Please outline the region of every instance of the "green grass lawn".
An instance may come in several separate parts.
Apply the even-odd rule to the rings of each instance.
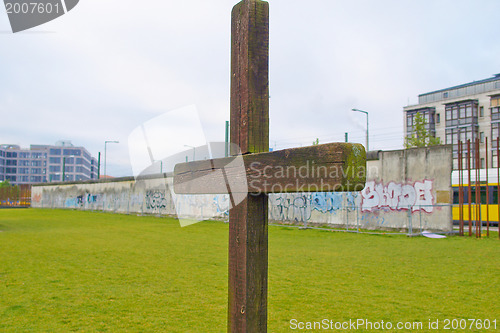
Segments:
[[[4,210],[0,211],[0,331],[65,332],[69,331],[142,332],[224,332],[226,328],[228,225],[220,222],[205,222],[181,229],[175,219],[57,210]],[[363,318],[375,322],[422,321],[425,328],[429,321],[464,318],[497,320],[497,331],[500,331],[500,243],[497,232],[489,239],[452,237],[445,239],[410,238],[401,236],[350,234],[326,231],[269,226],[269,261],[268,332],[291,332],[290,319],[303,322],[327,319],[335,321]]]

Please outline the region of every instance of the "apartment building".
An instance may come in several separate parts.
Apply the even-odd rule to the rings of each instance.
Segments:
[[[427,129],[434,137],[440,137],[442,144],[453,144],[453,168],[458,169],[458,142],[470,140],[474,142],[476,138],[480,138],[480,168],[486,168],[486,154],[488,154],[488,167],[496,167],[497,163],[496,140],[499,135],[500,111],[500,74],[493,75],[493,77],[419,95],[419,104],[404,107],[405,119],[405,137],[409,137],[413,134],[414,118],[417,113],[421,113],[427,121]],[[486,137],[489,142],[487,151],[485,145]],[[475,151],[472,144],[472,151]]]
[[[0,181],[8,180],[13,184],[19,185],[24,184],[30,184],[65,181],[78,181],[89,180],[98,178],[98,169],[97,160],[93,158],[86,148],[73,146],[70,141],[60,141],[53,145],[31,145],[29,149],[24,149],[17,145],[4,144],[0,145]]]

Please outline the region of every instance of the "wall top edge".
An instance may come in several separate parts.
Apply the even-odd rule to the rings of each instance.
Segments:
[[[156,179],[163,178],[168,178],[173,177],[173,173],[164,173],[162,174],[154,174],[146,175],[135,177],[131,176],[114,178],[109,179],[91,180],[80,181],[64,182],[59,182],[43,183],[33,184],[32,187],[51,186],[71,185],[86,184],[92,184],[111,183],[115,183],[127,181],[142,180]]]

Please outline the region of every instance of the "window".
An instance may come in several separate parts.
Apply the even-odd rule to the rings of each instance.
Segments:
[[[19,161],[18,165],[21,166],[30,166],[30,161],[28,160],[19,160]]]
[[[490,106],[493,107],[500,106],[500,95],[495,95],[497,96],[492,96],[490,100]]]
[[[49,168],[49,172],[60,172],[61,170],[61,166],[50,166]]]
[[[30,154],[29,152],[20,152],[19,154],[19,158],[29,158]]]
[[[42,177],[40,176],[31,176],[30,179],[31,182],[42,182]]]
[[[9,166],[16,166],[17,164],[17,160],[6,160],[6,165]]]
[[[35,166],[40,167],[42,166],[42,161],[31,161],[31,166]]]
[[[448,92],[444,92],[443,94],[443,98],[448,98],[449,94]]]
[[[18,173],[21,174],[29,174],[29,168],[18,168]]]
[[[491,126],[491,139],[492,159],[492,167],[497,167],[497,140],[499,136],[500,130],[499,132],[500,124],[500,123],[496,122],[498,123],[492,123]]]
[[[6,157],[15,158],[17,158],[17,152],[7,152],[6,155]]]
[[[31,174],[40,174],[42,173],[41,168],[32,168],[31,170]]]
[[[492,96],[490,100],[491,119],[492,121],[499,120],[500,118],[500,95],[495,95],[497,96]]]
[[[426,129],[431,135],[435,135],[435,125],[437,117],[436,118],[435,108],[421,108],[423,109],[409,110],[406,113],[407,124],[406,131],[408,137],[411,137],[412,133],[414,129],[413,127],[415,124],[415,118],[417,114],[421,114],[427,123]],[[88,167],[87,163],[84,164]]]
[[[440,113],[436,114],[436,123],[438,123],[439,125],[440,121],[440,114],[438,114]]]
[[[460,109],[460,118],[466,118],[467,114],[466,116],[466,108],[465,106],[461,106]],[[469,109],[468,111],[470,111]]]
[[[480,142],[483,143],[484,143],[484,139],[485,137],[484,132],[480,132]]]
[[[9,174],[15,174],[17,173],[17,169],[15,168],[6,168],[6,173]]]
[[[54,164],[60,164],[61,162],[61,158],[55,157],[50,157],[49,159],[49,163]]]
[[[81,156],[81,150],[77,149],[64,149],[63,152],[64,155],[67,156],[73,155],[77,156]]]
[[[479,110],[480,110],[480,117],[484,117],[484,108],[482,105]]]
[[[453,144],[453,167],[454,169],[458,168],[458,142],[462,140],[463,144],[464,154],[468,153],[467,152],[467,141],[470,140],[471,142],[471,154],[475,154],[475,146],[474,141],[480,136],[478,132],[478,125],[472,125],[468,126],[462,126],[458,127],[446,128],[445,132],[446,138],[446,144]],[[471,167],[475,168],[475,159],[472,159],[471,163]],[[483,132],[483,139],[485,135]],[[466,166],[466,164],[463,165]]]
[[[61,149],[50,149],[50,155],[61,155]]]
[[[477,118],[478,110],[478,102],[475,100],[469,100],[453,103],[447,104],[445,105],[446,119],[446,127],[453,127],[463,125],[477,124],[478,120]]]

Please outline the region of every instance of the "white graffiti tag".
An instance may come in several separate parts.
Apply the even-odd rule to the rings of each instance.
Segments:
[[[385,186],[382,182],[377,184],[373,181],[367,182],[365,187],[362,192],[362,211],[369,212],[385,207],[387,207],[392,210],[412,210],[412,212],[421,210],[430,213],[433,211],[434,198],[432,192],[433,182],[430,180],[425,180],[422,182],[416,182],[412,185],[406,184],[404,185],[391,182]]]

